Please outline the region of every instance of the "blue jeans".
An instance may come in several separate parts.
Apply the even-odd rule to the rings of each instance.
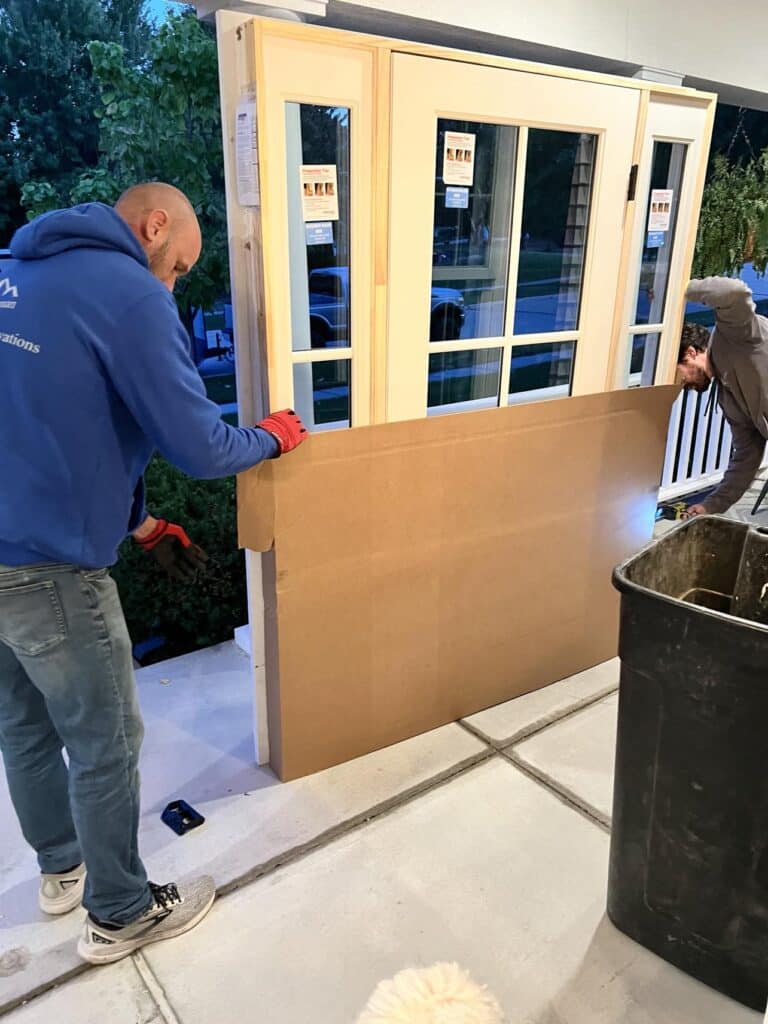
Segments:
[[[134,676],[130,641],[116,587],[107,570],[81,570],[65,563],[16,567],[0,566],[0,743],[11,797],[26,840],[36,850],[41,871],[54,874],[84,861],[88,872],[83,904],[97,920],[121,925],[137,919],[153,902],[138,849],[139,789],[138,761],[143,732]]]

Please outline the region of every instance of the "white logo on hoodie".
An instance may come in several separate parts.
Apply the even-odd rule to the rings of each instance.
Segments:
[[[16,305],[16,301],[10,301],[10,298],[14,300],[18,299],[18,290],[16,286],[12,285],[7,277],[0,280],[0,295],[6,298],[0,298],[0,308],[14,309]]]

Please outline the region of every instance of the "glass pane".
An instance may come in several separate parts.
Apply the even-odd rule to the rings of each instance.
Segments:
[[[286,130],[292,330],[293,351],[350,346],[350,113],[347,108],[291,103],[286,103]]]
[[[636,386],[651,386],[654,381],[660,337],[659,333],[631,335],[629,341],[631,349],[629,377],[627,385],[631,387]]]
[[[501,348],[430,354],[428,384],[428,406],[431,414],[495,407],[498,401],[502,354]]]
[[[199,310],[193,321],[192,342],[192,355],[205,386],[208,397],[220,406],[222,418],[232,425],[238,425],[238,413],[236,383],[235,348],[231,302],[228,296],[216,302],[208,311]]]
[[[570,395],[576,343],[574,341],[549,344],[514,346],[512,354],[509,389],[509,404],[562,397]]]
[[[663,318],[679,203],[680,191],[684,170],[687,147],[684,143],[654,142],[651,177],[645,221],[641,272],[634,324],[661,323]]]
[[[297,412],[309,430],[324,430],[351,427],[350,382],[351,361],[347,359],[329,361],[294,364],[294,404]]]
[[[509,258],[511,214],[517,131],[514,127],[439,118],[437,125],[437,138],[433,232],[433,268],[429,335],[430,341],[499,337],[503,335]]]
[[[532,128],[528,137],[522,230],[515,313],[515,334],[525,334],[572,330],[578,327],[584,261],[586,249],[597,139],[594,135]]]

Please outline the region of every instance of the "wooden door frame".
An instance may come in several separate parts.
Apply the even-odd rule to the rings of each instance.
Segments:
[[[265,48],[275,40],[294,40],[338,50],[353,48],[371,54],[373,83],[371,152],[370,275],[370,392],[367,398],[367,421],[378,424],[386,420],[386,351],[389,268],[389,146],[391,119],[391,66],[393,53],[407,53],[578,81],[587,81],[639,90],[641,112],[652,96],[706,105],[710,131],[717,96],[684,88],[436,46],[421,45],[383,37],[223,11],[216,12],[233,314],[236,339],[237,392],[241,423],[253,422],[284,394],[283,375],[270,363],[271,299],[265,283],[265,254],[271,251],[274,235],[281,228],[270,216],[272,182],[278,172],[270,172],[262,157],[263,191],[268,207],[244,208],[237,201],[234,125],[237,102],[247,89],[255,90],[261,132],[266,99],[263,90],[255,87],[263,80]],[[271,587],[269,558],[247,550],[251,669],[254,698],[254,742],[258,764],[269,761],[265,674],[264,587]],[[613,387],[617,346],[621,341],[622,319],[617,319],[612,336],[611,365],[606,368],[606,388]],[[625,229],[620,280],[625,280],[632,260],[632,232]],[[686,240],[684,262],[690,267],[695,241],[696,221],[693,217]],[[641,115],[636,128],[635,163],[642,158],[645,123]],[[696,181],[696,195],[700,199],[707,165],[703,158]],[[633,203],[627,203],[626,224],[634,217]]]

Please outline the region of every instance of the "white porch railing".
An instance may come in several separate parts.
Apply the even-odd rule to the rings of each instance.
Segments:
[[[698,490],[702,490],[719,482],[728,464],[732,440],[730,428],[718,404],[714,404],[708,415],[706,410],[710,393],[699,394],[683,390],[672,408],[659,501],[668,501]],[[768,450],[762,466],[768,465]]]
[[[659,500],[667,501],[714,484],[718,482],[728,464],[731,446],[731,431],[717,402],[706,412],[710,392],[702,394],[683,390],[672,408]]]

